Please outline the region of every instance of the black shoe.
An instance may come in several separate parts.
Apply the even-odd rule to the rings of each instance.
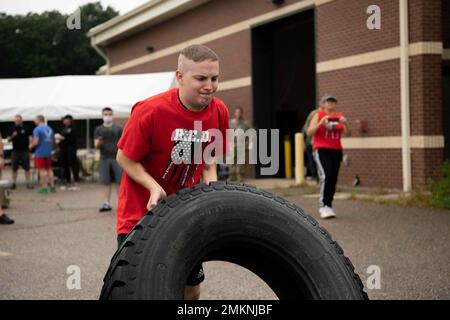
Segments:
[[[4,214],[0,216],[0,224],[13,224],[14,222],[15,221],[11,219],[5,214]]]
[[[12,190],[16,189],[16,185],[17,184],[13,183],[11,188]]]
[[[109,204],[105,203],[100,207],[99,212],[104,212],[113,210],[112,209],[112,208]]]

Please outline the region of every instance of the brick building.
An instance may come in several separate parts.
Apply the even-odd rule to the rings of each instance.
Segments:
[[[178,53],[184,46],[194,43],[202,43],[216,51],[221,59],[221,75],[218,96],[231,108],[241,106],[257,128],[280,128],[282,138],[300,130],[307,114],[312,110],[323,93],[334,93],[339,99],[338,107],[350,121],[352,135],[343,141],[349,162],[341,168],[340,184],[351,184],[357,174],[363,186],[414,189],[439,176],[439,169],[445,158],[450,158],[450,1],[446,0],[244,0],[152,0],[130,12],[96,27],[89,32],[92,44],[108,63],[100,71],[109,74],[124,74],[175,70]],[[373,3],[379,7],[381,29],[369,29],[368,24],[377,12],[368,10]],[[280,150],[280,177],[284,174],[283,150]]]

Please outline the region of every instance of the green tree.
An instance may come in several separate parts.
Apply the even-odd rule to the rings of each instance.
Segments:
[[[86,34],[92,28],[118,15],[117,11],[110,7],[104,9],[100,2],[86,4],[80,8],[80,14],[81,28],[69,30],[65,24],[69,16],[56,11],[48,11],[41,14],[31,13],[24,15],[8,15],[0,12],[0,78],[15,78],[66,75],[94,74],[105,62],[91,46]]]

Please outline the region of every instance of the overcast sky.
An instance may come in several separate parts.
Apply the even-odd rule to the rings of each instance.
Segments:
[[[149,0],[0,0],[0,12],[5,12],[9,14],[26,14],[29,12],[41,13],[45,11],[56,10],[66,14],[69,14],[73,12],[80,6],[86,3],[99,1],[103,7],[111,6],[116,10],[123,14],[135,8],[148,1]]]

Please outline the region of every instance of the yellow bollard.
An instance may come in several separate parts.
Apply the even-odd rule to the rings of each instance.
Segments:
[[[295,136],[295,184],[298,185],[302,185],[304,182],[304,152],[305,148],[304,139],[303,133],[296,133]]]
[[[291,179],[292,177],[292,170],[291,151],[291,143],[290,138],[289,136],[285,136],[284,140],[285,158],[285,176],[287,179]]]

